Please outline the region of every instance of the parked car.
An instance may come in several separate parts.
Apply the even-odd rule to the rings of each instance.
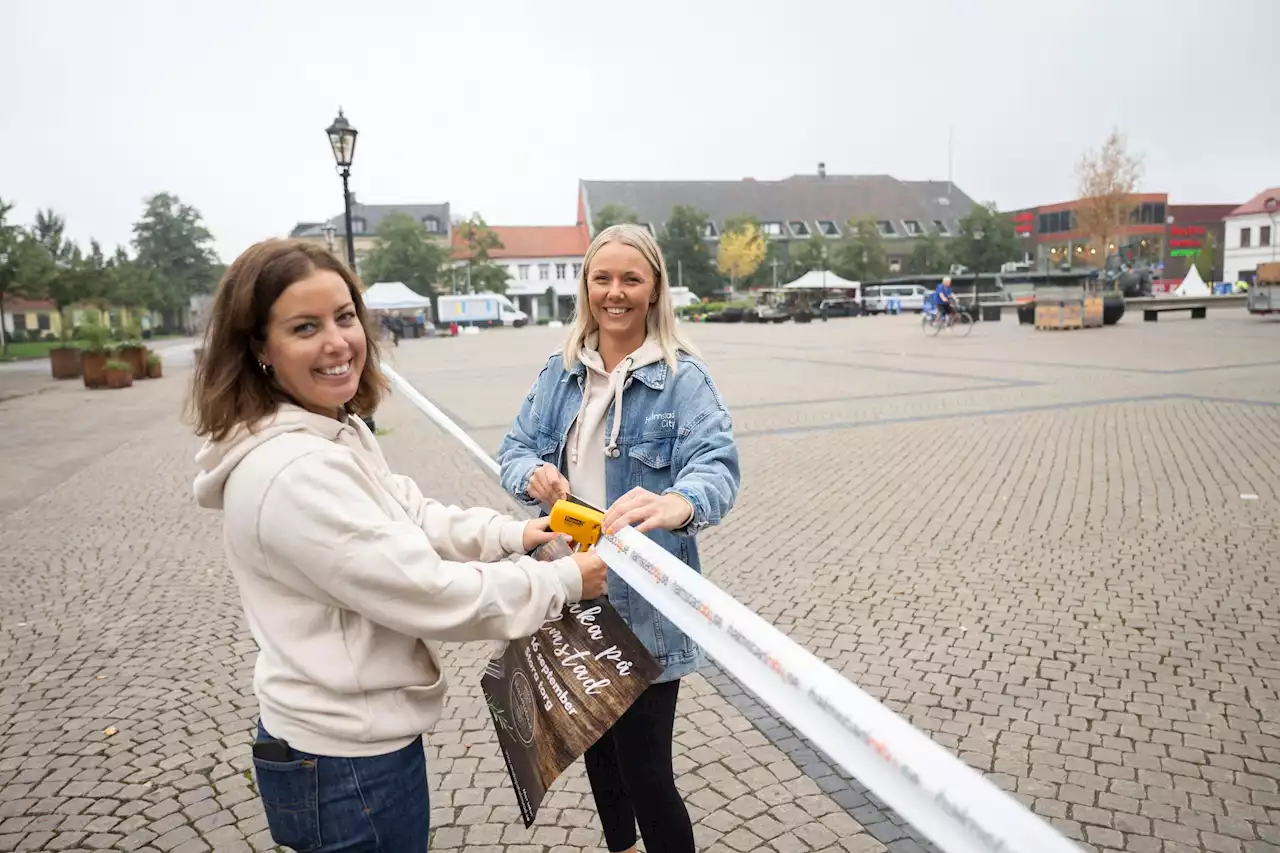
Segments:
[[[753,316],[755,322],[768,323],[781,323],[787,321],[791,316],[790,312],[785,308],[777,305],[761,304],[755,306],[746,313],[749,322]]]
[[[906,284],[902,285],[874,285],[866,287],[864,291],[864,305],[866,313],[873,314],[887,311],[891,299],[897,299],[901,311],[919,313],[923,311],[925,302],[932,290],[920,284]]]
[[[743,321],[745,313],[744,309],[740,307],[729,307],[717,312],[710,313],[704,318],[704,322],[715,323],[738,323]]]
[[[861,316],[863,312],[861,303],[857,300],[849,298],[830,298],[822,301],[818,309],[819,316],[825,312],[828,317]]]

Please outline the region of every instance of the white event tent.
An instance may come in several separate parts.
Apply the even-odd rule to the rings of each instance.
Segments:
[[[830,271],[812,270],[795,280],[782,286],[786,290],[819,290],[844,291],[849,293],[853,299],[859,299],[861,287],[859,282],[847,280]]]
[[[365,305],[370,310],[388,311],[430,308],[431,300],[414,292],[402,282],[379,282],[369,287],[363,294]]]

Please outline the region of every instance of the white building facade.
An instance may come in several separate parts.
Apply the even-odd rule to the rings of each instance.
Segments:
[[[1223,255],[1224,280],[1230,282],[1252,280],[1259,264],[1280,261],[1280,187],[1267,189],[1225,217],[1225,243]]]
[[[489,226],[502,245],[488,253],[491,263],[507,268],[508,276],[507,295],[518,308],[528,314],[530,323],[535,324],[541,320],[567,320],[572,315],[577,292],[577,282],[589,240],[586,226],[580,223],[572,226]],[[454,259],[465,258],[466,249],[455,229]],[[548,290],[554,291],[555,301],[548,299]]]

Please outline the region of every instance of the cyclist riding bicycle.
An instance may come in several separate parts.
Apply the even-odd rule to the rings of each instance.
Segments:
[[[934,292],[934,299],[939,315],[939,321],[945,322],[956,309],[955,298],[951,284],[951,277],[944,277]]]

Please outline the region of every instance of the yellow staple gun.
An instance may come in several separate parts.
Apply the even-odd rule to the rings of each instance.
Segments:
[[[567,499],[557,501],[551,509],[549,526],[552,531],[569,536],[575,543],[578,551],[586,551],[597,542],[601,535],[604,517],[603,511],[580,500],[570,494]]]

